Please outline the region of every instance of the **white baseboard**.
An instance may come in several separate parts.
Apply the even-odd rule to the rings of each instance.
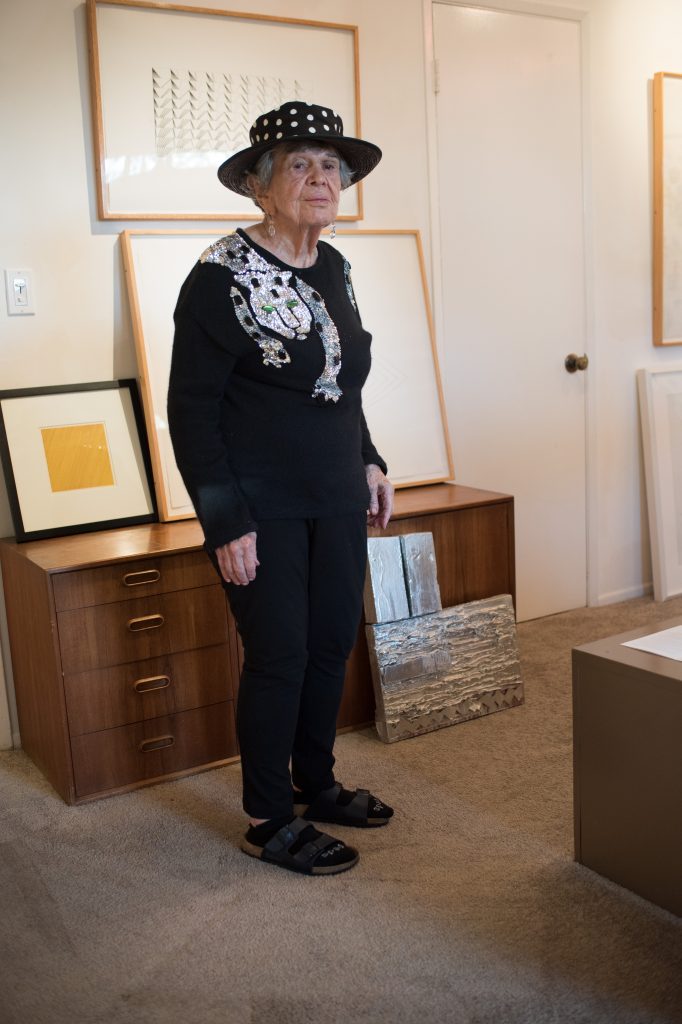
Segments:
[[[594,603],[595,606],[603,606],[622,602],[647,595],[653,593],[653,582],[635,585],[627,588],[598,595],[597,599]]]

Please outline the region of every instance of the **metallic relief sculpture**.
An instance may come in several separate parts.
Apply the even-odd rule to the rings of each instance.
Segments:
[[[517,651],[514,610],[510,595],[502,595],[441,609],[432,534],[413,534],[398,538],[380,538],[368,540],[369,564],[365,603],[368,643],[376,701],[376,727],[381,738],[389,743],[522,704],[525,699]],[[415,609],[434,607],[438,610],[415,614]],[[386,543],[400,539],[400,547]]]
[[[408,618],[410,613],[399,537],[381,537],[368,540],[368,563],[364,597],[365,619],[367,623],[378,623]]]
[[[410,608],[410,615],[415,616],[438,611],[442,608],[436,570],[436,560],[432,533],[403,534],[400,540]]]

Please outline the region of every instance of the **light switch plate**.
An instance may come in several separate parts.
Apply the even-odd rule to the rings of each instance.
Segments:
[[[8,315],[35,315],[35,302],[33,278],[33,271],[26,269],[5,269],[6,296]]]

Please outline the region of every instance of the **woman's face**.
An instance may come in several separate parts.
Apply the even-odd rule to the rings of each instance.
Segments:
[[[334,149],[317,146],[303,147],[292,152],[280,149],[275,152],[272,178],[266,194],[259,197],[264,210],[274,218],[278,229],[312,227],[322,229],[336,219],[341,189],[339,156]]]

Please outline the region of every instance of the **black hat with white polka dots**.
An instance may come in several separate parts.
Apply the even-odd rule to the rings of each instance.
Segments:
[[[250,130],[250,147],[235,154],[218,168],[218,177],[224,186],[243,195],[250,195],[246,182],[246,177],[262,154],[281,143],[298,142],[327,143],[343,157],[353,173],[353,184],[369,174],[382,158],[381,150],[373,144],[359,139],[343,136],[343,120],[332,108],[299,101],[287,102],[257,118]]]

